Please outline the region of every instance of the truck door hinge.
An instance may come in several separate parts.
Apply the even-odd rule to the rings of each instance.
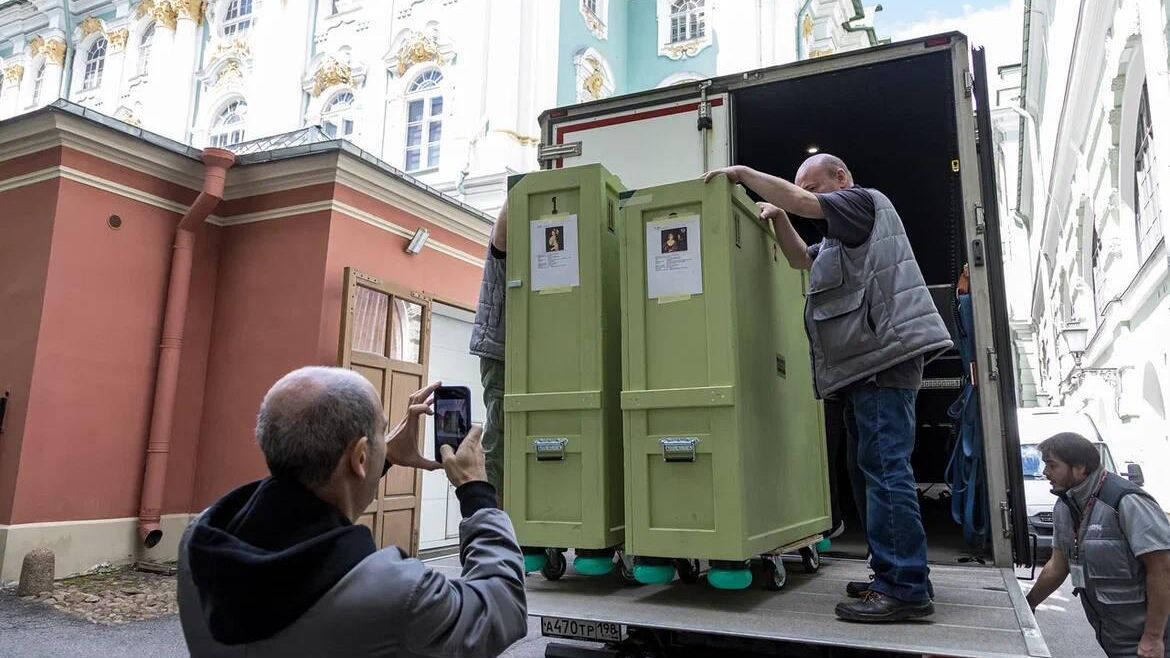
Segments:
[[[985,265],[984,242],[982,238],[974,238],[971,242],[971,260],[973,265],[977,267],[982,267]]]
[[[988,380],[999,380],[999,370],[996,350],[990,347],[986,348]]]
[[[984,207],[980,204],[975,204],[976,230],[977,234],[983,234],[985,230],[985,214]]]
[[[1011,511],[1010,504],[1006,501],[1000,501],[999,507],[1001,516],[1001,520],[1003,527],[1002,533],[1004,538],[1012,538]]]
[[[713,127],[713,120],[711,114],[711,104],[707,95],[707,90],[713,84],[709,79],[699,84],[701,99],[698,108],[697,130],[702,131],[711,130]]]
[[[974,91],[974,77],[970,70],[964,70],[964,76],[965,98],[972,98]]]

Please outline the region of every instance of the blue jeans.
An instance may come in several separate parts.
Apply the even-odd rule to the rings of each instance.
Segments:
[[[871,589],[896,599],[916,603],[928,600],[930,590],[926,540],[920,513],[915,479],[911,464],[916,435],[915,406],[917,390],[879,387],[871,383],[862,383],[851,387],[841,393],[845,406],[845,423],[850,436],[846,450],[856,449],[856,460],[850,459],[850,475],[855,491],[865,491],[865,505],[858,510],[863,516],[867,541],[871,554],[870,565],[876,575]]]

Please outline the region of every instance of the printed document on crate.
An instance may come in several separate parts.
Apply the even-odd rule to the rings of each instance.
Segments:
[[[683,298],[702,293],[702,265],[699,214],[651,221],[646,224],[647,272],[648,298],[663,301],[669,298]]]
[[[532,290],[537,291],[566,290],[580,285],[577,215],[546,216],[530,224],[530,239]]]

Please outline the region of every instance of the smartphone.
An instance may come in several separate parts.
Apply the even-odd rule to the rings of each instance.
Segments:
[[[434,457],[437,462],[442,462],[441,446],[445,444],[451,446],[453,450],[457,450],[461,442],[471,430],[471,392],[468,387],[458,386],[441,386],[434,391],[434,415],[433,419],[434,435]]]

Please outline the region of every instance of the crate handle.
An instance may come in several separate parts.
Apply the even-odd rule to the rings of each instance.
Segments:
[[[558,438],[554,439],[539,439],[533,440],[533,445],[536,455],[536,461],[564,461],[565,457],[565,450],[567,443],[567,439],[563,438]]]
[[[696,458],[698,439],[689,437],[687,438],[666,438],[660,439],[663,453],[664,462],[694,462]]]

